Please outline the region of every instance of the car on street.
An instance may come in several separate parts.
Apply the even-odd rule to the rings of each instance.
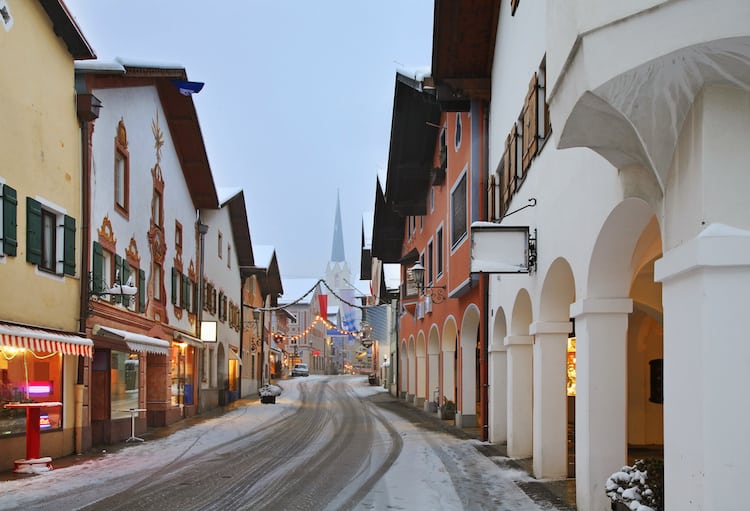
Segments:
[[[309,372],[308,365],[303,363],[299,363],[294,365],[293,370],[292,368],[291,376],[309,376]]]

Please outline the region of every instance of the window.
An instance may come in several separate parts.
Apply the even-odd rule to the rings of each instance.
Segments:
[[[27,196],[27,238],[26,243],[27,253],[26,258],[29,263],[36,264],[40,268],[61,275],[75,275],[75,238],[76,228],[75,219],[59,212],[53,208]]]
[[[93,363],[93,372],[106,370],[106,358],[109,354],[110,364],[109,370],[112,382],[111,386],[110,413],[112,419],[130,418],[129,408],[139,408],[139,380],[140,370],[139,357],[137,353],[116,351],[96,350]]]
[[[433,253],[433,242],[431,239],[428,244],[427,253],[427,259],[426,272],[427,276],[426,280],[428,285],[431,285],[433,282],[434,269],[433,262],[434,264]]]
[[[0,416],[0,437],[26,433],[26,411],[22,409],[4,409],[5,403],[29,400],[35,402],[63,401],[62,356],[52,353],[27,349],[23,350],[0,345],[0,408],[3,412]],[[41,431],[62,428],[62,407],[44,408],[40,427]]]
[[[0,247],[1,245],[0,255],[17,256],[17,197],[16,190],[5,184],[0,183],[0,202],[2,206],[0,209]]]
[[[129,207],[129,159],[125,150],[116,144],[115,157],[114,182],[115,188],[114,192],[115,200],[115,209],[120,212],[127,214]]]
[[[456,114],[455,138],[455,149],[458,150],[461,144],[462,136],[462,125],[461,116],[460,112]]]
[[[162,279],[162,268],[158,263],[154,263],[152,268],[153,272],[153,297],[155,301],[160,302],[162,301],[161,285]]]
[[[121,119],[118,124],[116,136],[114,142],[114,202],[115,210],[127,217],[129,210],[129,157],[127,135],[127,131],[123,120]]]
[[[443,273],[443,234],[443,230],[442,226],[437,230],[436,237],[436,278],[439,278]]]
[[[152,205],[152,219],[155,225],[161,227],[163,223],[162,208],[162,195],[160,191],[154,190]]]
[[[178,253],[182,253],[183,236],[183,232],[181,223],[179,221],[175,221],[175,246]]]
[[[451,247],[455,248],[459,242],[465,238],[467,233],[467,174],[465,171],[461,177],[455,185],[451,193]]]
[[[223,258],[223,236],[220,230],[218,233],[218,256],[220,259]]]

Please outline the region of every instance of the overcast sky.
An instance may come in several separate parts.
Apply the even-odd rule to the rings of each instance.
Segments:
[[[396,70],[428,69],[431,61],[433,0],[226,0],[218,3],[204,0],[64,0],[100,60],[127,59],[184,66],[190,80],[205,82],[202,92],[193,96],[216,186],[244,188],[252,243],[275,246],[282,277],[323,277],[331,252],[337,191],[340,191],[345,249],[355,282],[359,276],[362,215],[373,210],[377,170],[386,169]]]

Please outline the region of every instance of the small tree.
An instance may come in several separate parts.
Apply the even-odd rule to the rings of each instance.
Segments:
[[[619,471],[614,473],[608,478],[605,490],[607,495],[614,504],[620,502],[626,505],[631,511],[663,511],[663,481],[664,475],[663,460],[655,458],[635,460],[633,466],[625,466]]]

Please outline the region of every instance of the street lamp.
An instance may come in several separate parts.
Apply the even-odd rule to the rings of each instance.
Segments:
[[[431,286],[433,285],[425,286],[424,284],[425,268],[418,260],[411,268],[412,276],[418,291],[426,296],[431,296],[433,302],[440,303],[444,301],[445,297],[445,290],[446,286]]]

